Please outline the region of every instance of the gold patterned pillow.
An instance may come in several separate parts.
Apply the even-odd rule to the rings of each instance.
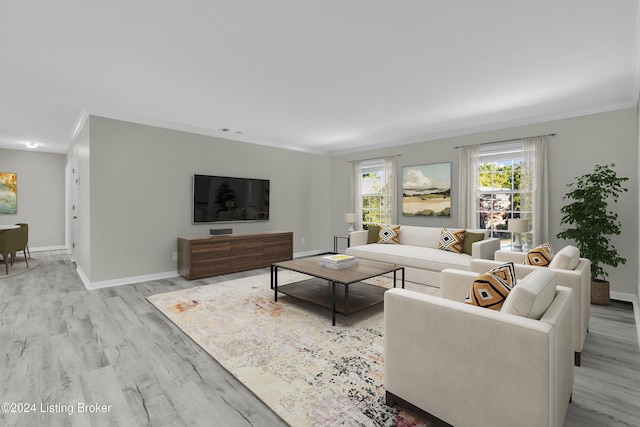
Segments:
[[[385,244],[399,244],[398,238],[399,234],[400,225],[385,225],[381,227],[378,236],[378,243]]]
[[[529,250],[525,258],[525,264],[530,265],[542,267],[548,267],[553,257],[553,249],[550,243],[546,243]]]
[[[487,272],[476,277],[472,285],[469,293],[464,302],[468,304],[495,310],[500,310],[503,304],[510,292],[513,286],[509,285],[507,282],[494,274]]]
[[[465,235],[465,229],[451,229],[442,227],[441,234],[439,242],[439,249],[452,252],[459,253],[463,253],[463,242]]]
[[[513,262],[509,262],[502,265],[493,268],[486,272],[496,276],[504,281],[512,288],[516,285],[516,280],[517,282],[516,276],[515,267]]]

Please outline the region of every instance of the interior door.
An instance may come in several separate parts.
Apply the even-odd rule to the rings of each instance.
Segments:
[[[71,240],[70,244],[71,250],[71,260],[76,263],[78,260],[79,247],[78,242],[78,201],[79,185],[78,162],[77,156],[73,156],[71,160],[71,204],[70,208],[71,234]]]

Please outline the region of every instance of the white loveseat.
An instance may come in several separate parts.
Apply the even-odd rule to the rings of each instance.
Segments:
[[[462,303],[477,273],[447,269],[442,274],[443,295],[455,296],[456,301],[402,289],[393,289],[385,292],[384,311],[384,383],[387,393],[387,404],[413,407],[457,427],[508,426],[562,426],[570,400],[574,377],[573,352],[571,340],[572,328],[571,289],[556,285],[555,274],[548,270],[538,270],[517,283],[499,311]]]
[[[469,270],[472,258],[493,259],[494,253],[501,248],[499,239],[488,237],[488,230],[467,230],[471,232],[485,234],[485,239],[472,244],[471,254],[450,252],[438,249],[442,227],[428,227],[401,225],[398,234],[398,244],[367,243],[368,230],[350,232],[350,247],[346,249],[347,254],[358,258],[395,264],[405,267],[405,279],[411,282],[440,287],[440,271],[449,268],[464,270]]]
[[[578,248],[569,245],[563,248],[555,254],[549,267],[541,267],[524,264],[526,253],[499,250],[495,254],[495,260],[472,260],[470,270],[479,273],[485,272],[506,262],[513,262],[518,280],[539,269],[549,269],[556,273],[557,284],[573,289],[573,304],[574,328],[573,341],[575,356],[575,366],[581,366],[581,354],[589,327],[590,311],[591,264],[589,259],[581,258]]]

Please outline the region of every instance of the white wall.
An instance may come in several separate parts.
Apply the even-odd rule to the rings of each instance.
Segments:
[[[45,153],[34,151],[0,149],[0,172],[17,172],[17,215],[0,215],[0,224],[29,223],[29,250],[60,249],[65,247],[65,158],[64,154]]]
[[[90,174],[90,194],[81,193],[80,207],[85,209],[90,196],[90,248],[86,238],[81,238],[81,260],[78,264],[92,285],[100,286],[114,283],[123,278],[175,273],[178,264],[171,257],[177,249],[177,236],[209,235],[209,228],[233,228],[234,233],[273,230],[294,231],[294,252],[304,252],[331,248],[328,213],[329,202],[329,157],[250,144],[91,116],[86,126],[90,126],[90,148],[89,167],[81,160],[79,169],[82,189],[87,187],[86,174]],[[270,220],[266,222],[193,225],[191,221],[192,177],[193,173],[270,179]],[[88,231],[81,226],[81,234]]]
[[[349,161],[353,160],[399,154],[398,161],[398,175],[402,174],[402,166],[444,162],[452,162],[452,218],[430,218],[402,217],[400,200],[397,205],[399,224],[434,226],[457,226],[458,151],[453,147],[465,145],[553,133],[558,135],[551,138],[548,144],[550,177],[549,201],[550,205],[550,241],[556,249],[570,243],[554,237],[561,230],[560,221],[561,216],[560,209],[565,203],[562,198],[567,191],[566,185],[576,177],[592,171],[596,164],[616,163],[617,175],[630,178],[626,186],[629,190],[612,209],[617,212],[622,223],[622,235],[613,237],[613,243],[623,257],[627,257],[627,263],[615,269],[607,268],[612,292],[638,296],[638,237],[639,233],[638,204],[639,191],[638,184],[638,114],[636,108],[610,112],[455,137],[331,157],[331,192],[332,198],[331,227],[332,233],[342,233],[345,226],[343,217],[349,206]]]

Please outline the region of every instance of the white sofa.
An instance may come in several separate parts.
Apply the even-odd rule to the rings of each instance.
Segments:
[[[508,426],[562,426],[570,400],[574,377],[573,353],[571,344],[572,324],[571,289],[556,285],[555,273],[540,269],[519,282],[510,293],[500,311],[470,305],[462,302],[477,273],[449,269],[442,272],[442,295],[456,296],[456,301],[402,289],[393,289],[385,292],[384,329],[384,384],[387,391],[387,405],[397,404],[417,408],[431,416],[457,427]]]
[[[368,230],[350,232],[350,247],[346,249],[347,254],[358,258],[395,264],[405,267],[405,279],[412,282],[439,287],[440,283],[440,272],[447,268],[454,268],[464,270],[469,270],[472,258],[493,259],[494,253],[501,248],[499,239],[487,237],[489,230],[467,230],[472,232],[485,234],[485,239],[472,244],[471,255],[464,253],[459,254],[438,249],[442,228],[401,225],[399,230],[398,237],[399,244],[383,244],[375,243],[367,244]]]
[[[573,246],[566,246],[555,254],[548,268],[523,264],[527,253],[500,250],[495,253],[495,260],[472,260],[470,270],[479,273],[485,272],[506,262],[514,262],[516,276],[519,280],[538,269],[549,269],[556,273],[557,284],[573,289],[573,303],[574,329],[573,340],[575,356],[575,366],[581,366],[581,354],[589,327],[590,309],[591,264],[588,259],[579,257],[579,249]]]

